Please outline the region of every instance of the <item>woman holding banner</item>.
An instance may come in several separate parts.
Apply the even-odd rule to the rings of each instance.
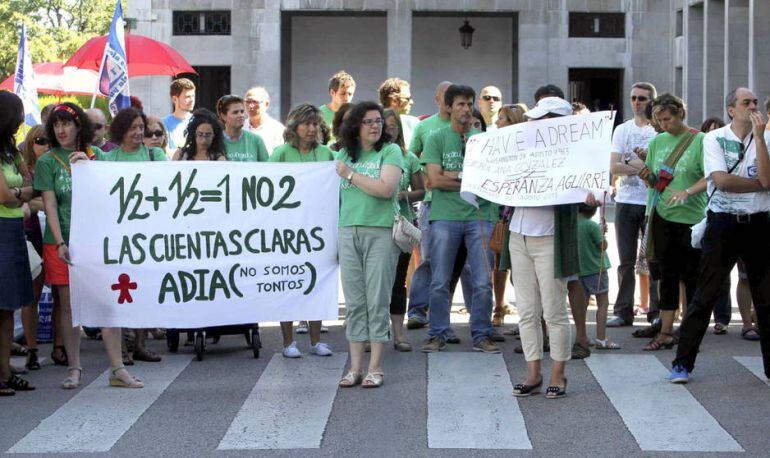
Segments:
[[[24,111],[21,99],[12,93],[3,90],[0,94],[0,104],[3,108],[0,112],[0,396],[12,396],[17,391],[35,390],[34,386],[11,372],[10,359],[14,326],[14,311],[28,305],[33,302],[32,278],[23,227],[23,213],[22,206],[35,196],[32,187],[23,185],[26,168],[21,155],[15,143],[15,135],[24,118]]]
[[[227,160],[222,126],[211,111],[204,109],[199,109],[194,112],[186,129],[186,143],[174,153],[173,160],[199,160],[222,161]]]
[[[73,327],[69,283],[69,269],[70,259],[68,246],[71,210],[72,182],[70,161],[82,160],[103,155],[102,151],[88,144],[93,137],[93,126],[81,108],[72,103],[66,102],[56,106],[46,122],[46,132],[52,148],[37,161],[34,188],[42,192],[46,216],[46,227],[43,243],[43,260],[45,268],[46,283],[57,289],[62,309],[62,331],[69,364],[67,375],[62,384],[63,389],[73,389],[80,386],[82,379],[82,369],[80,365],[80,327]],[[128,372],[122,364],[120,328],[102,328],[102,334],[111,367],[109,382],[110,386],[133,388],[142,388],[142,383]],[[144,132],[143,123],[137,137],[141,143]],[[119,155],[120,148],[109,153],[114,155],[117,150]]]
[[[324,121],[319,108],[309,104],[300,104],[291,110],[287,117],[284,135],[285,143],[275,148],[268,162],[290,162],[294,163],[328,161],[334,160],[334,154],[328,147],[318,143],[320,124]],[[332,349],[325,343],[320,342],[321,326],[321,321],[309,321],[310,353],[319,356],[332,356]],[[302,355],[293,339],[293,321],[280,322],[283,339],[283,356],[289,358],[297,358]]]
[[[349,342],[351,363],[349,370],[339,383],[340,387],[350,387],[360,384],[366,388],[380,387],[383,383],[382,360],[385,344],[390,338],[389,307],[399,253],[399,249],[392,239],[395,197],[402,171],[403,155],[398,145],[389,143],[390,136],[383,132],[384,117],[382,108],[376,102],[362,102],[352,108],[342,126],[342,149],[338,152],[337,172],[341,179],[341,199],[339,225],[339,257],[342,285],[346,303],[346,335]],[[367,374],[363,378],[361,369],[366,340],[371,342],[371,354]]]
[[[663,131],[650,141],[645,166],[638,175],[651,187],[648,193],[648,206],[650,213],[648,224],[647,258],[653,278],[660,281],[660,308],[661,329],[657,336],[642,349],[648,352],[672,348],[679,340],[672,334],[675,315],[680,303],[680,281],[684,283],[687,305],[692,300],[697,281],[701,251],[691,246],[691,227],[702,219],[707,205],[702,146],[704,134],[687,126],[684,121],[687,110],[683,100],[670,94],[662,94],[651,103],[653,116]]]

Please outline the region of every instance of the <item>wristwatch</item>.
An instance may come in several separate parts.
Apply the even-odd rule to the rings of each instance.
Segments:
[[[17,200],[21,200],[22,190],[18,187],[14,187],[13,189],[15,197]]]
[[[352,183],[352,179],[355,173],[355,172],[351,170],[349,174],[346,176],[346,180],[350,183]]]
[[[463,176],[463,172],[461,170],[458,174],[457,178],[458,180],[462,180]]]

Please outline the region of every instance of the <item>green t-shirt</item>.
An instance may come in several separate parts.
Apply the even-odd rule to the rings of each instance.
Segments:
[[[432,133],[437,130],[447,127],[451,124],[449,119],[442,119],[437,113],[418,123],[412,134],[412,139],[408,149],[413,153],[419,157],[422,153],[428,137]]]
[[[9,188],[22,187],[23,183],[23,178],[18,168],[22,161],[21,155],[17,154],[13,164],[11,164],[4,162],[0,162],[0,169],[1,169],[7,185]],[[0,218],[23,218],[23,210],[21,207],[15,208],[10,208],[0,204]]]
[[[296,148],[289,144],[282,144],[274,149],[268,161],[271,162],[286,162],[290,163],[303,162],[309,162],[330,161],[334,160],[334,152],[325,145],[317,145],[314,149],[307,153],[302,153]]]
[[[674,170],[674,177],[659,198],[656,208],[659,215],[667,221],[691,225],[699,222],[704,217],[707,197],[705,192],[690,196],[683,204],[668,205],[667,203],[672,191],[687,189],[704,177],[703,141],[704,133],[698,133],[678,161]],[[653,138],[649,144],[646,162],[647,167],[657,176],[661,166],[672,152],[674,151],[686,132],[675,137],[668,133],[664,132]],[[648,204],[650,204],[654,192],[652,188],[648,192]]]
[[[479,210],[460,197],[460,193],[456,191],[449,191],[433,188],[432,193],[432,203],[430,217],[430,221],[444,220],[453,221],[465,221],[478,220],[480,210],[481,219],[491,221],[498,220],[499,206],[478,197]],[[433,132],[428,138],[420,160],[422,164],[436,164],[441,165],[444,171],[458,172],[463,170],[462,144],[460,134],[456,132],[450,127],[446,127]],[[481,132],[472,128],[467,135],[468,137]]]
[[[322,104],[319,109],[321,113],[323,118],[330,130],[331,130],[335,113],[335,112],[330,109],[327,104]]]
[[[74,150],[57,147],[50,150],[39,158],[35,166],[34,189],[40,191],[53,191],[57,201],[57,213],[62,237],[65,242],[69,242],[69,236],[71,216],[71,207],[72,187],[71,166],[69,162],[69,154]],[[52,233],[47,219],[43,242],[47,244],[57,244]],[[98,147],[90,146],[92,151],[98,158],[105,154]]]
[[[604,240],[601,230],[600,225],[594,221],[579,214],[577,227],[578,237],[579,267],[579,276],[588,276],[598,274],[600,270],[606,271],[611,267],[609,259],[606,252],[601,249],[601,245]],[[603,256],[603,265],[601,260]]]
[[[151,153],[154,161],[166,161],[168,158],[164,151],[160,148],[155,147],[149,148],[142,144],[137,150],[128,152],[119,147],[107,152],[100,151],[100,152],[96,154],[96,160],[101,161],[124,162],[131,162],[150,161],[150,155]]]
[[[238,141],[232,142],[226,136],[224,141],[225,145],[227,160],[230,161],[253,162],[267,162],[269,156],[262,138],[251,132],[243,130]]]
[[[421,172],[422,168],[418,157],[411,152],[407,152],[402,158],[404,171],[402,174],[399,184],[399,191],[409,191],[411,184],[411,178],[413,174]],[[414,220],[415,216],[412,204],[414,202],[409,202],[405,199],[399,201],[401,215],[410,221]]]
[[[392,198],[382,198],[369,195],[341,177],[341,201],[339,223],[340,227],[353,226],[392,227],[394,222],[394,208]],[[336,157],[358,173],[376,179],[380,179],[381,165],[394,165],[404,170],[401,150],[396,144],[388,143],[379,151],[371,151],[361,152],[356,163],[352,162],[345,148],[341,149]]]

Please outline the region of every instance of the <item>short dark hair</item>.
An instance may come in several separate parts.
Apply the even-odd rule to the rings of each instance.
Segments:
[[[21,123],[24,121],[24,113],[23,102],[17,95],[12,92],[6,91],[0,91],[0,104],[3,108],[0,112],[0,162],[13,164],[19,152],[15,142],[15,136]]]
[[[190,79],[184,78],[180,78],[173,81],[170,86],[170,96],[172,97],[181,95],[181,93],[187,90],[195,90],[196,88],[194,84]]]
[[[548,97],[558,97],[564,99],[564,94],[563,90],[559,87],[555,85],[551,84],[547,84],[538,88],[534,94],[534,98],[535,102],[539,101],[541,98]]]
[[[219,98],[216,104],[217,115],[227,114],[230,105],[238,103],[244,104],[243,98],[236,95],[226,95]]]
[[[444,103],[447,107],[451,107],[454,101],[455,97],[465,97],[471,99],[475,101],[475,91],[472,87],[465,85],[451,84],[446,90],[444,94]]]
[[[48,117],[46,124],[46,135],[52,148],[61,146],[56,138],[54,130],[54,125],[56,121],[70,121],[75,123],[80,129],[76,138],[76,149],[85,152],[91,143],[94,137],[94,127],[89,118],[79,106],[71,102],[65,102],[56,106]]]
[[[397,77],[393,77],[385,80],[380,86],[378,90],[380,103],[386,108],[389,107],[394,97],[400,93],[402,87],[408,87],[410,83]]]
[[[631,89],[637,88],[648,91],[650,94],[650,98],[653,99],[657,98],[657,90],[655,86],[651,83],[647,82],[637,82],[632,84]]]
[[[726,124],[721,118],[717,117],[712,117],[705,119],[700,128],[700,131],[705,133],[711,130],[717,129],[725,126]]]
[[[198,127],[202,124],[208,124],[212,126],[213,132],[212,144],[209,149],[208,156],[209,160],[216,161],[222,156],[226,156],[226,152],[224,140],[223,127],[216,115],[209,110],[204,108],[199,108],[194,111],[185,131],[185,143],[181,148],[180,160],[194,160],[197,153],[196,132]]]
[[[382,107],[378,103],[371,101],[365,101],[354,105],[350,110],[343,122],[341,130],[341,146],[345,148],[352,162],[356,163],[360,150],[360,139],[359,137],[361,124],[367,112],[372,111],[378,111],[384,122],[384,115]],[[381,136],[375,144],[373,149],[380,150],[383,145],[391,140],[388,134],[383,127]]]
[[[578,206],[578,213],[587,218],[591,218],[596,214],[597,208],[598,207],[588,205],[584,203],[579,203]]]
[[[129,107],[121,110],[114,117],[110,126],[110,135],[111,141],[117,144],[121,144],[125,135],[130,129],[132,124],[136,118],[141,118],[146,130],[147,122],[147,118],[141,110],[133,107]]]
[[[472,112],[473,117],[479,120],[481,124],[481,130],[485,133],[487,129],[487,125],[485,120],[483,116],[479,110],[474,108],[473,113]]]
[[[288,113],[283,134],[284,141],[295,148],[299,147],[299,138],[296,132],[298,125],[309,122],[316,122],[320,126],[323,121],[323,117],[319,109],[313,105],[308,103],[304,103],[296,106]],[[312,146],[315,147],[318,141]]]
[[[350,110],[354,105],[351,103],[345,103],[340,106],[338,110],[334,114],[332,122],[332,126],[328,126],[331,130],[331,134],[335,137],[339,137],[343,122],[345,117]]]

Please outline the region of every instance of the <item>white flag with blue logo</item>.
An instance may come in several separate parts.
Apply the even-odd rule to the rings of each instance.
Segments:
[[[22,25],[21,37],[19,44],[14,83],[14,93],[22,99],[25,113],[25,124],[32,126],[37,125],[41,123],[41,116],[37,92],[26,33],[26,25]]]
[[[108,97],[110,111],[113,116],[120,110],[131,106],[128,77],[123,14],[121,1],[117,0],[114,14],[105,48],[99,80],[99,92]]]

